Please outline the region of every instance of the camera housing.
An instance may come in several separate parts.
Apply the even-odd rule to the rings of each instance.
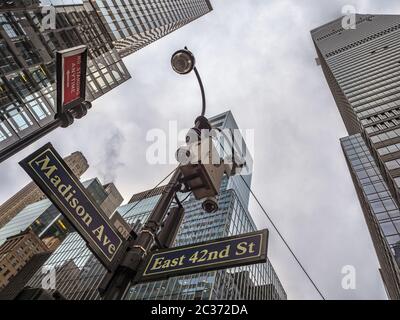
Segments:
[[[202,202],[202,206],[203,210],[207,212],[208,213],[213,213],[217,211],[219,207],[218,206],[218,202],[216,198],[214,197],[208,197]]]

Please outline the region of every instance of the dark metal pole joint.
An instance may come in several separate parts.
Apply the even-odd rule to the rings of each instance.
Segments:
[[[61,114],[56,114],[56,118],[60,120],[61,124],[61,127],[65,128],[73,124],[75,118],[76,119],[80,119],[86,115],[88,111],[92,106],[91,102],[87,101],[84,101],[77,105]]]

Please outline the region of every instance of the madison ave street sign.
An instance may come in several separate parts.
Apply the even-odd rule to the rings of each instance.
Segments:
[[[33,180],[75,228],[87,243],[87,244],[92,251],[107,269],[112,272],[117,266],[122,255],[126,250],[125,240],[111,224],[109,219],[79,181],[50,143],[44,146],[20,162],[20,164]]]
[[[265,262],[267,258],[267,252],[268,230],[264,230],[195,244],[157,251],[149,255],[148,259],[144,260],[135,282],[142,282],[159,280],[170,277],[233,267]]]
[[[71,48],[57,52],[56,57],[57,91],[57,114],[62,114],[67,110],[79,104],[85,100],[86,82],[87,56],[87,47],[83,45],[77,47]]]

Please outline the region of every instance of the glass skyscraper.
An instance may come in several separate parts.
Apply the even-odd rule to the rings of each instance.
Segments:
[[[0,245],[4,243],[8,237],[14,236],[29,229],[33,231],[36,235],[46,243],[52,244],[56,242],[58,244],[62,242],[68,233],[75,230],[48,198],[36,202],[27,206],[5,225],[0,231]],[[110,184],[103,186],[98,179],[94,178],[83,182],[82,184],[105,213],[110,216],[122,202],[123,198],[115,187],[109,193],[109,188]]]
[[[342,138],[340,141],[352,176],[363,211],[367,226],[373,240],[373,244],[380,262],[382,279],[387,290],[395,291],[398,280],[398,267],[396,259],[393,255],[399,245],[399,227],[400,212],[397,204],[392,197],[388,187],[382,176],[380,171],[365,142],[360,134],[356,134],[351,136]]]
[[[171,278],[167,280],[141,284],[131,287],[125,299],[286,299],[286,294],[269,260],[266,263]],[[209,215],[202,209],[201,202],[192,197],[183,202],[185,210],[185,216],[173,246],[178,246],[233,235],[254,231],[256,227],[247,208],[249,197],[249,192],[240,176],[223,179],[218,199],[219,210]],[[69,299],[101,299],[97,290],[105,271],[104,267],[98,262],[77,233],[71,233],[47,261],[45,265],[58,269],[63,268],[64,272],[57,279],[57,290]],[[117,210],[129,223],[135,225],[137,229],[145,222],[158,200],[163,188],[159,187],[151,192],[142,192],[132,197],[127,205],[121,206]],[[209,119],[214,127],[236,129],[237,125],[230,111]],[[39,287],[43,276],[38,272],[29,282],[30,286]],[[246,152],[246,164],[252,166],[251,156]],[[251,180],[251,173],[244,177],[249,184]],[[236,138],[236,144],[245,143]],[[245,155],[243,148],[241,154]]]
[[[112,40],[96,13],[90,5],[74,0],[46,0],[41,3],[47,6],[54,5],[55,15],[55,26],[44,24],[51,11],[42,10],[42,6],[38,5],[36,9],[20,7],[19,9],[0,11],[0,161],[6,158],[9,152],[17,147],[33,141],[41,135],[46,133],[55,128],[55,57],[56,51],[82,45],[88,45],[87,100],[92,101],[130,78],[130,75],[113,45]]]
[[[0,206],[0,229],[23,209],[28,205],[38,201],[46,197],[36,184],[32,181],[24,187],[1,205]],[[77,151],[65,157],[64,160],[68,166],[79,179],[83,173],[87,170],[89,166],[87,161],[81,152]]]
[[[376,251],[380,266],[380,270],[389,298],[400,299],[400,271],[399,267],[400,223],[399,205],[400,201],[400,147],[400,63],[399,59],[400,45],[400,15],[356,15],[355,28],[343,28],[341,18],[333,21],[311,31],[319,61],[347,130],[350,136],[342,139],[341,143]]]
[[[16,6],[6,9],[0,9],[0,162],[8,157],[11,152],[29,144],[57,127],[55,119],[55,57],[56,51],[87,44],[89,55],[87,73],[87,85],[86,96],[88,101],[93,101],[124,82],[131,77],[123,62],[122,58],[211,11],[212,7],[208,0],[179,0],[160,1],[138,0],[38,0],[30,2],[31,6],[24,6],[22,1],[16,1]],[[52,11],[50,7],[54,7],[55,23],[52,27],[50,22]]]
[[[91,2],[95,8],[109,32],[118,51],[123,57],[140,49],[152,42],[187,24],[211,11],[212,7],[209,0],[162,0],[158,1],[146,0],[85,0]]]
[[[195,274],[186,276],[174,277],[166,280],[136,285],[130,289],[127,295],[127,299],[175,299],[206,300],[211,299],[220,300],[224,299],[231,300],[241,299],[248,300],[265,300],[286,299],[286,294],[269,260],[266,263]],[[218,198],[219,211],[211,214],[205,213],[201,207],[201,203],[193,198],[184,203],[185,216],[174,245],[179,246],[254,231],[256,227],[248,211],[242,204],[235,189],[228,189],[228,179],[224,179]],[[154,196],[153,206],[158,198]]]
[[[27,206],[20,212],[0,230],[0,249],[4,249],[11,242],[22,237],[27,234],[31,235],[39,247],[47,248],[44,253],[38,257],[31,253],[31,249],[28,241],[19,244],[17,250],[29,253],[29,261],[24,257],[24,268],[17,268],[12,273],[12,278],[6,279],[8,284],[0,293],[0,299],[13,299],[35,273],[37,269],[41,274],[41,265],[49,258],[51,253],[62,243],[69,241],[63,241],[68,238],[70,233],[76,234],[74,227],[68,221],[48,199],[44,199]],[[97,178],[83,182],[83,186],[105,213],[110,216],[121,203],[123,199],[119,192],[112,183],[107,184],[103,186]],[[1,273],[0,275],[0,282],[4,282]],[[65,268],[60,271],[59,275],[65,272]],[[0,264],[0,269],[4,268]]]

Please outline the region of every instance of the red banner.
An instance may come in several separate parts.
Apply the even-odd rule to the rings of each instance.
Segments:
[[[81,94],[81,74],[82,54],[78,54],[70,56],[64,58],[63,65],[63,72],[64,76],[63,87],[63,104],[65,105],[74,101],[80,98]]]

